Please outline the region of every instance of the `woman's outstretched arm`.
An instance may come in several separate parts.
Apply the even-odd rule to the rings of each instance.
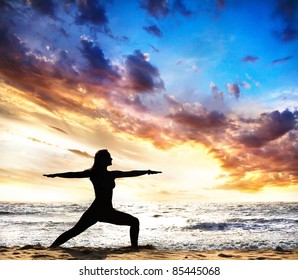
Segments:
[[[58,177],[65,178],[85,178],[90,176],[88,170],[84,170],[86,171],[72,172],[59,173],[49,174],[44,174],[43,176],[49,177],[52,178]]]
[[[112,171],[115,178],[132,177],[143,176],[141,175],[149,174],[147,175],[162,173],[161,171],[143,170],[134,170],[132,171]]]

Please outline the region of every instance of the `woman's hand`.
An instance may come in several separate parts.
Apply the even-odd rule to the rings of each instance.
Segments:
[[[43,174],[43,176],[53,178],[57,176],[54,174]]]
[[[163,173],[160,171],[156,171],[148,170],[147,173],[149,175],[154,174]]]

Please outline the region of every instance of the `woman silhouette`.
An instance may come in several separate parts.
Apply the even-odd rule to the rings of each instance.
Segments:
[[[108,171],[106,167],[112,165],[112,159],[108,150],[100,150],[95,154],[93,166],[89,169],[78,172],[71,172],[51,174],[44,174],[44,176],[52,178],[56,177],[69,178],[89,178],[93,184],[95,192],[95,200],[82,216],[75,226],[58,237],[50,247],[54,248],[64,243],[70,239],[78,235],[97,222],[102,222],[120,225],[126,225],[130,226],[130,239],[132,247],[138,247],[139,224],[139,220],[135,217],[129,214],[118,211],[113,208],[112,202],[113,190],[115,186],[115,178],[131,177],[161,173],[160,171],[142,170],[138,170],[123,172],[125,171]]]

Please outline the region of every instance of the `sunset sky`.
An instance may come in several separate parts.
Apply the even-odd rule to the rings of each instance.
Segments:
[[[0,137],[1,148],[0,177],[0,201],[72,201],[93,200],[92,183],[87,179],[46,178],[41,174],[83,170],[92,166],[94,153],[100,149],[108,149],[114,158],[110,170],[124,170],[143,169],[162,170],[162,174],[118,180],[114,200],[219,201],[298,201],[298,2],[294,0],[201,0],[137,0],[131,1],[109,0],[104,1],[86,0],[45,0],[5,1],[0,2]]]

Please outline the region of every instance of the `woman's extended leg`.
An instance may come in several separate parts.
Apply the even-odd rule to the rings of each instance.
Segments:
[[[53,248],[59,246],[67,241],[72,238],[78,235],[94,224],[98,221],[95,216],[92,210],[89,208],[82,216],[75,226],[69,230],[60,235],[53,243],[50,247]]]
[[[115,210],[113,210],[108,216],[103,219],[101,219],[98,221],[110,223],[117,225],[126,225],[130,226],[130,236],[131,246],[136,248],[137,246],[138,248],[139,225],[139,220],[135,217],[129,214]]]

